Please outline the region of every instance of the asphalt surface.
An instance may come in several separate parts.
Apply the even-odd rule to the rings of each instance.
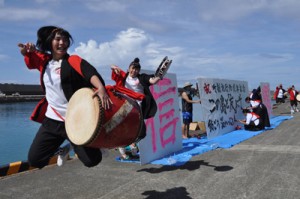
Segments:
[[[47,167],[41,170],[33,170],[5,177],[0,179],[0,199],[13,198],[30,198],[97,199],[117,199],[122,198],[126,199],[155,198],[162,199],[166,198],[177,199],[197,198],[202,199],[240,199],[244,198],[255,199],[293,199],[300,198],[300,127],[299,123],[300,113],[295,113],[293,119],[285,121],[277,128],[265,132],[229,149],[219,149],[195,156],[184,165],[179,167],[155,165],[141,165],[133,163],[121,163],[114,160],[118,153],[112,149],[109,156],[104,158],[98,166],[91,168],[84,167],[81,162],[75,159],[67,162],[65,166],[59,167],[55,165]],[[273,110],[275,114],[290,114],[288,102]]]

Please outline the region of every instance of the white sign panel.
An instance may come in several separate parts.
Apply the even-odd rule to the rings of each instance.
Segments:
[[[182,149],[182,139],[180,127],[180,119],[179,106],[176,75],[168,73],[163,80],[159,81],[157,84],[150,87],[151,92],[153,96],[156,101],[158,109],[155,117],[146,120],[147,134],[145,138],[139,142],[140,158],[141,164],[145,164],[157,159],[161,158],[165,156],[178,151]],[[153,74],[153,71],[149,71],[143,70],[142,73]]]
[[[198,78],[199,89],[202,106],[202,119],[205,123],[207,132],[207,137],[210,138],[216,137],[235,130],[236,125],[240,124],[236,122],[236,119],[244,119],[244,116],[242,112],[242,108],[247,106],[244,99],[248,96],[248,84],[246,81],[228,80],[224,79],[202,78]]]

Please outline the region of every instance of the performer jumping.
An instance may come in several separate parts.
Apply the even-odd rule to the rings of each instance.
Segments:
[[[135,58],[129,65],[128,72],[124,72],[122,69],[115,65],[111,65],[112,73],[112,80],[116,81],[116,85],[122,88],[124,88],[122,93],[126,94],[136,100],[141,107],[142,115],[143,115],[143,119],[147,119],[155,116],[157,110],[157,106],[156,102],[151,93],[149,88],[150,86],[158,83],[164,77],[172,62],[172,60],[168,60],[166,56],[162,61],[157,70],[155,74],[146,74],[144,73],[140,74],[141,67],[139,58]],[[139,139],[143,139],[146,135],[146,126],[144,120],[142,125],[143,125]],[[128,155],[124,152],[124,148],[120,146],[119,150],[121,154],[123,159],[129,159]]]

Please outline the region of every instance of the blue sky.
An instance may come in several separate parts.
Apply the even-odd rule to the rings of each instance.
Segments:
[[[142,69],[155,70],[163,57],[167,55],[173,62],[169,71],[176,74],[179,87],[183,86],[184,82],[189,81],[195,84],[197,77],[217,78],[248,81],[250,89],[257,87],[260,82],[269,82],[272,90],[280,83],[287,87],[293,84],[300,90],[300,0],[294,0],[169,0],[76,0],[0,0],[0,83],[39,84],[39,75],[37,71],[31,71],[27,69],[17,47],[17,43],[36,42],[36,32],[41,26],[54,25],[62,27],[70,32],[75,41],[69,50],[69,54],[78,54],[95,66],[108,84],[112,84],[110,77],[110,65],[115,64],[127,71],[129,63],[136,57],[140,57]]]

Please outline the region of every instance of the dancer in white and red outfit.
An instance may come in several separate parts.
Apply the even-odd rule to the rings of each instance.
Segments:
[[[96,89],[94,95],[98,95],[102,102],[102,106],[106,109],[110,109],[112,102],[106,92],[104,82],[102,78],[95,68],[86,61],[78,56],[70,56],[67,51],[73,40],[68,31],[59,27],[53,26],[46,26],[40,28],[37,33],[37,39],[36,46],[32,43],[18,44],[21,53],[24,57],[26,65],[30,69],[37,69],[40,73],[40,77],[41,85],[45,92],[45,98],[41,100],[31,116],[32,120],[42,123],[31,145],[28,155],[28,161],[31,166],[41,168],[47,165],[50,159],[58,150],[61,144],[68,138],[66,132],[64,118],[65,118],[68,102],[73,94],[80,88],[87,87]],[[72,143],[75,152],[84,165],[88,167],[96,166],[102,159],[102,153],[99,149],[75,145]]]
[[[288,89],[288,92],[290,96],[290,102],[291,110],[291,114],[293,114],[296,110],[296,112],[300,112],[299,111],[297,107],[297,101],[296,97],[299,92],[296,90],[295,89],[294,85],[292,85],[292,87]]]
[[[270,127],[270,121],[268,113],[266,106],[262,103],[261,92],[261,90],[259,86],[257,89],[253,89],[253,90],[249,97],[251,107],[249,108],[253,111],[252,112],[260,116],[260,118],[261,124],[263,128],[268,127]]]
[[[157,106],[156,102],[151,93],[149,87],[159,82],[161,78],[156,76],[153,74],[149,75],[144,73],[140,74],[141,67],[139,58],[135,58],[129,65],[128,72],[123,71],[119,66],[113,65],[111,67],[112,71],[112,78],[116,83],[116,85],[122,88],[123,86],[123,93],[131,97],[136,100],[141,107],[143,119],[147,119],[155,116],[157,110]],[[122,156],[122,159],[129,159],[129,157],[126,153],[125,147],[119,147],[119,151]],[[138,149],[136,143],[132,143],[130,146],[132,156],[135,156]],[[146,126],[144,122],[141,124],[143,125],[139,139],[143,139],[146,135]]]
[[[285,95],[286,91],[287,90],[283,89],[283,87],[281,83],[280,85],[276,87],[276,89],[274,93],[274,98],[276,101],[276,103],[285,103],[285,99],[286,97]]]

